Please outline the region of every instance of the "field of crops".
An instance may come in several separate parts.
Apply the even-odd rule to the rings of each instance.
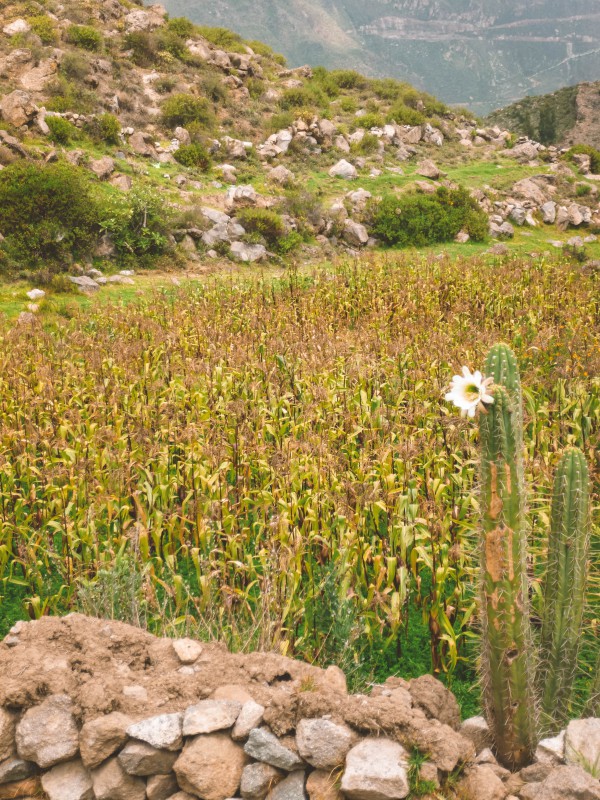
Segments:
[[[532,592],[535,601],[544,553],[552,470],[564,445],[577,444],[588,456],[597,506],[600,422],[600,274],[574,264],[527,259],[493,263],[396,256],[276,279],[216,278],[139,297],[134,303],[88,311],[59,324],[31,328],[2,326],[0,360],[0,636],[16,618],[80,609],[142,622],[155,630],[221,637],[233,647],[262,647],[356,671],[357,683],[371,676],[433,669],[471,679],[477,629],[477,425],[460,418],[443,398],[452,375],[464,364],[478,369],[490,344],[506,340],[519,357],[525,394],[527,482],[532,492],[529,503]],[[596,525],[587,629],[590,640],[600,637],[598,529]]]

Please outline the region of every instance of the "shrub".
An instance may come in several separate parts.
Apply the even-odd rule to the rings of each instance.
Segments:
[[[51,18],[45,15],[39,15],[28,19],[32,32],[38,36],[44,45],[51,45],[56,44],[58,38],[56,26]]]
[[[219,48],[232,52],[245,52],[245,49],[242,37],[235,33],[225,28],[220,27],[196,26],[196,32],[202,36],[208,41]]]
[[[315,105],[315,97],[311,91],[304,87],[289,88],[284,92],[279,102],[280,107],[285,110],[308,107]]]
[[[165,60],[166,53],[174,59],[185,61],[189,53],[184,40],[176,34],[167,30],[157,32],[156,37],[156,45],[157,53],[161,60]]]
[[[3,246],[16,261],[32,266],[39,267],[68,258],[72,252],[76,255],[89,253],[98,229],[98,207],[92,192],[90,178],[85,170],[60,162],[43,166],[29,162],[18,162],[7,167],[0,172],[0,227],[5,237]]]
[[[589,145],[583,144],[579,144],[570,148],[566,156],[572,161],[572,155],[581,154],[590,156],[590,166],[592,173],[597,174],[600,172],[600,151]]]
[[[368,83],[366,78],[359,73],[353,70],[341,70],[334,70],[329,73],[331,79],[339,88],[346,89],[351,89],[364,88]]]
[[[66,38],[67,42],[87,50],[95,52],[101,49],[103,40],[100,32],[91,26],[85,25],[72,25],[67,29]]]
[[[120,140],[121,125],[117,117],[109,113],[105,113],[91,119],[86,123],[85,130],[92,140],[97,143],[104,142],[111,144],[118,145]]]
[[[380,114],[371,112],[364,115],[356,120],[356,125],[368,130],[374,127],[382,127],[385,122],[383,118]]]
[[[185,166],[191,168],[196,168],[206,172],[210,168],[211,164],[210,156],[205,147],[196,141],[188,145],[181,145],[173,154],[176,161]]]
[[[109,234],[119,254],[123,256],[161,255],[168,248],[167,229],[168,223],[163,200],[149,190],[137,189],[126,195],[113,196],[104,206],[101,213],[100,227],[102,231]]]
[[[383,79],[371,79],[369,87],[376,97],[383,100],[392,101],[399,99],[403,91],[403,84],[392,78],[387,78]]]
[[[403,102],[399,102],[392,106],[388,114],[388,120],[396,123],[399,125],[411,125],[415,126],[425,123],[425,118],[423,114],[408,106]]]
[[[371,233],[389,245],[412,246],[420,246],[452,240],[460,230],[465,229],[474,241],[480,241],[486,239],[488,227],[487,217],[464,187],[452,191],[441,186],[434,195],[408,194],[402,197],[388,196],[375,206],[371,228]]]
[[[45,120],[50,132],[50,139],[55,143],[63,145],[68,145],[73,139],[77,138],[79,132],[76,127],[67,120],[59,116],[48,116]]]
[[[93,112],[97,107],[98,101],[95,93],[85,88],[80,81],[67,79],[63,75],[59,75],[48,87],[48,99],[45,104],[47,110],[62,113],[68,111],[72,111],[84,114]]]
[[[163,94],[167,94],[171,92],[177,84],[177,80],[169,76],[163,76],[153,83],[153,86],[158,93]]]
[[[214,103],[223,103],[227,97],[227,88],[220,78],[217,75],[211,74],[203,78],[200,84],[202,93],[210,100]],[[261,94],[263,90],[261,81],[261,87]]]
[[[285,227],[282,217],[276,212],[268,209],[248,208],[240,211],[237,215],[241,224],[249,234],[259,234],[266,242],[271,247],[276,247],[278,243],[285,235]]]
[[[194,24],[189,19],[182,17],[177,17],[169,20],[167,24],[167,30],[171,33],[179,37],[186,39],[190,38],[194,33],[196,29]]]
[[[214,124],[214,115],[206,98],[199,98],[189,94],[180,93],[172,96],[165,101],[162,106],[162,117],[164,124],[170,127],[185,126],[193,122],[198,123],[208,129],[212,128]]]
[[[379,141],[378,137],[370,133],[365,133],[365,134],[361,141],[356,143],[351,146],[352,151],[358,153],[365,155],[370,155],[379,151]]]
[[[150,67],[157,63],[159,59],[158,48],[156,38],[149,33],[140,31],[128,33],[124,38],[124,45],[126,49],[132,51],[131,57],[134,64],[141,67]]]
[[[358,110],[358,106],[357,102],[355,98],[351,96],[345,96],[340,99],[340,107],[343,112],[348,113],[354,113]]]
[[[65,53],[60,65],[60,71],[67,79],[79,81],[83,80],[88,74],[91,69],[86,56],[78,52]]]

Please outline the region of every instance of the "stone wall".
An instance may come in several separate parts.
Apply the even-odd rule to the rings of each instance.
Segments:
[[[497,764],[488,746],[486,724],[476,718],[462,725],[455,697],[430,675],[409,682],[394,677],[363,695],[348,695],[344,674],[335,666],[324,670],[272,654],[231,654],[219,644],[204,644],[188,639],[161,639],[121,623],[70,615],[63,619],[46,618],[37,622],[17,623],[0,647],[0,799],[43,797],[53,800],[221,800],[238,797],[250,800],[333,800],[346,797],[356,800],[393,800],[408,797],[416,784],[436,797],[462,796],[474,800],[504,800],[511,792],[524,800],[569,798],[571,794],[531,794],[530,787],[543,787],[561,757],[549,744],[547,759],[529,768],[530,775],[513,776]],[[578,798],[600,799],[600,783],[578,766],[563,766],[563,779],[578,782],[587,794],[572,794]]]

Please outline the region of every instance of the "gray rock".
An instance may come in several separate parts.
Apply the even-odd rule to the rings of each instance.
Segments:
[[[101,286],[95,281],[93,279],[86,276],[69,276],[68,280],[77,286],[81,292],[86,293],[97,291]]]
[[[562,730],[557,736],[543,739],[539,743],[535,753],[536,760],[541,762],[548,761],[555,763],[560,763],[564,761],[565,745],[565,737],[566,731]]]
[[[341,792],[351,800],[399,800],[407,796],[410,790],[408,778],[408,753],[401,745],[389,739],[371,737],[364,740],[350,750],[346,758],[346,766],[341,783]]]
[[[203,216],[207,219],[215,224],[227,224],[231,220],[230,216],[223,212],[219,210],[206,207],[202,207],[200,210]]]
[[[128,775],[120,764],[117,758],[111,758],[92,772],[93,789],[96,800],[146,800],[145,782],[140,778]]]
[[[215,731],[231,728],[237,720],[242,707],[241,703],[228,700],[204,700],[199,703],[186,709],[183,720],[183,735],[188,736],[211,733]]]
[[[355,166],[344,159],[342,159],[329,169],[329,175],[332,177],[338,177],[349,180],[357,178],[358,174]]]
[[[244,748],[245,752],[257,760],[271,765],[289,772],[296,770],[304,766],[304,762],[298,755],[288,748],[283,745],[275,735],[265,728],[255,728],[250,732],[248,740]]]
[[[369,235],[365,226],[351,219],[346,219],[344,222],[343,239],[352,246],[357,247],[362,247],[366,245],[369,239]]]
[[[548,201],[543,204],[540,209],[542,216],[543,222],[546,224],[554,224],[556,219],[557,209],[557,204],[553,201]]]
[[[38,109],[31,99],[29,94],[20,90],[16,90],[3,96],[0,101],[0,109],[3,119],[15,127],[20,127],[29,123],[38,113]]]
[[[179,750],[183,744],[182,731],[182,720],[183,716],[180,712],[155,716],[129,726],[126,733],[131,737],[143,741],[158,749]]]
[[[419,162],[417,166],[416,173],[417,174],[431,179],[436,180],[440,177],[442,173],[435,163],[432,160],[426,159]]]
[[[57,765],[48,772],[42,775],[41,780],[42,786],[49,800],[94,800],[91,776],[80,760]]]
[[[231,733],[232,738],[236,741],[245,740],[249,735],[251,730],[258,727],[261,723],[266,708],[251,699],[244,703],[237,719]]]
[[[35,765],[31,762],[14,757],[10,757],[0,763],[0,786],[12,782],[24,780],[31,776],[35,771]]]
[[[565,760],[568,765],[579,765],[595,777],[600,777],[600,718],[585,718],[587,719],[572,720],[567,727],[565,737]]]
[[[525,224],[526,217],[526,213],[525,209],[521,206],[514,206],[511,210],[509,215],[511,220],[516,224],[520,226]]]
[[[115,163],[113,159],[108,156],[104,156],[97,160],[92,160],[89,165],[91,170],[100,180],[104,180],[108,179],[115,169]]]
[[[356,739],[354,732],[346,725],[340,725],[326,719],[317,718],[315,719],[303,719],[298,723],[296,731],[296,741],[299,753],[303,759],[312,766],[321,769],[333,769],[343,764],[346,756]]]
[[[265,247],[260,244],[249,244],[242,242],[233,242],[231,246],[231,253],[234,258],[243,262],[250,263],[262,260],[267,257],[267,252]]]
[[[7,36],[12,37],[18,34],[25,34],[31,32],[31,26],[24,18],[19,18],[6,25],[2,29],[3,33]]]
[[[16,735],[17,750],[20,758],[34,762],[44,769],[74,758],[79,753],[79,734],[73,712],[72,700],[67,695],[53,695],[37,706],[32,707],[26,712],[17,726]]]
[[[279,165],[270,170],[268,174],[269,180],[281,186],[287,186],[294,182],[295,178],[295,174],[282,165]]]
[[[135,741],[130,741],[118,755],[118,761],[126,772],[130,775],[144,777],[154,775],[161,775],[168,774],[172,769],[178,756],[176,752],[155,748],[145,742]]]
[[[268,764],[259,762],[247,765],[242,772],[240,792],[241,796],[245,800],[263,800],[272,788],[285,777],[285,773]]]
[[[305,790],[306,774],[304,770],[299,771],[295,771],[290,774],[282,781],[275,786],[268,794],[267,800],[306,800],[307,796]]]
[[[549,776],[542,782],[526,784],[520,791],[520,797],[524,800],[600,800],[600,781],[596,780],[579,766],[559,766],[552,770]]]
[[[196,737],[188,741],[174,768],[179,785],[182,789],[207,800],[224,800],[235,796],[240,785],[243,770],[249,760],[241,746],[233,742],[226,733],[214,733]]]

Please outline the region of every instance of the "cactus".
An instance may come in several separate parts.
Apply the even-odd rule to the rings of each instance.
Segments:
[[[486,367],[494,378],[506,381],[506,386],[496,385],[491,391],[494,401],[480,416],[481,448],[481,506],[483,530],[481,556],[483,615],[482,660],[486,716],[495,742],[497,756],[504,765],[512,769],[519,769],[531,761],[537,743],[531,636],[529,624],[526,560],[525,500],[524,493],[522,440],[522,412],[520,406],[520,383],[514,355],[504,346],[497,346],[490,354]]]
[[[582,717],[600,717],[600,653],[597,659],[595,670],[595,677],[592,683],[590,695],[583,712]]]
[[[559,729],[567,721],[573,683],[577,667],[577,659],[583,619],[587,561],[589,554],[589,482],[587,465],[583,452],[571,447],[562,456],[555,475],[552,503],[547,570],[544,583],[544,607],[540,648],[540,663],[537,680],[541,703],[543,732],[548,733]]]

